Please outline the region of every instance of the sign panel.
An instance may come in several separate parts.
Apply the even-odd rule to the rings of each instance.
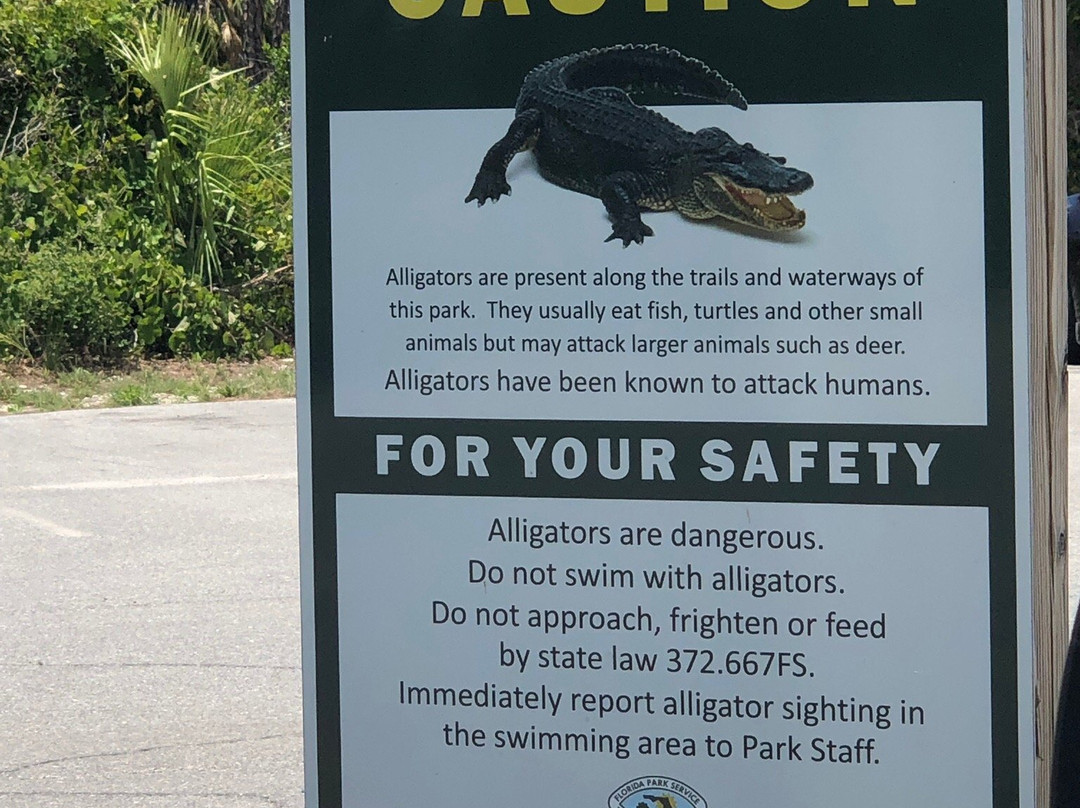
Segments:
[[[1031,710],[1027,508],[1016,458],[1026,456],[1026,412],[1014,390],[1026,350],[1012,313],[1024,297],[1022,175],[1017,109],[1019,4],[998,0],[742,0],[683,3],[600,0],[305,0],[294,44],[304,149],[300,296],[307,368],[300,432],[310,440],[309,523],[305,543],[308,804],[548,805],[558,801],[612,808],[697,808],[766,804],[834,806],[1024,806],[1031,802]]]

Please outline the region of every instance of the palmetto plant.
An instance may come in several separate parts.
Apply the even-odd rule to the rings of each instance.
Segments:
[[[219,72],[209,65],[213,34],[204,16],[188,16],[174,8],[164,7],[151,19],[141,24],[130,39],[116,38],[115,50],[155,92],[161,104],[161,135],[150,154],[155,166],[155,204],[190,255],[190,269],[209,286],[222,282],[224,236],[255,239],[242,225],[250,218],[240,215],[251,203],[251,187],[261,185],[269,196],[287,199],[289,184],[289,154],[273,110],[262,108],[256,96],[238,87],[226,92],[226,84],[245,81],[233,71]]]

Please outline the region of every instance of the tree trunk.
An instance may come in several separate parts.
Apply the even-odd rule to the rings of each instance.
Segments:
[[[273,11],[273,15],[269,43],[274,48],[280,47],[283,36],[289,32],[290,22],[290,0],[276,0]]]
[[[264,0],[244,0],[244,20],[243,39],[246,57],[249,68],[251,80],[255,83],[261,82],[269,73],[270,68],[264,54],[264,27],[265,21]]]

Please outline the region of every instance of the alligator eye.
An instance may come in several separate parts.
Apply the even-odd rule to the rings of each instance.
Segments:
[[[786,164],[786,157],[770,155],[771,159],[780,164]]]
[[[743,144],[745,149],[754,149],[753,143],[747,142]]]

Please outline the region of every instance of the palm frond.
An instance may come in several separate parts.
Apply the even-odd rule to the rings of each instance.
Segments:
[[[189,17],[176,8],[164,6],[151,18],[138,25],[131,40],[115,36],[114,46],[117,54],[127,62],[154,90],[166,111],[178,110],[192,103],[191,96],[213,79],[213,73],[208,65],[208,56],[212,42],[210,29],[198,17]]]

